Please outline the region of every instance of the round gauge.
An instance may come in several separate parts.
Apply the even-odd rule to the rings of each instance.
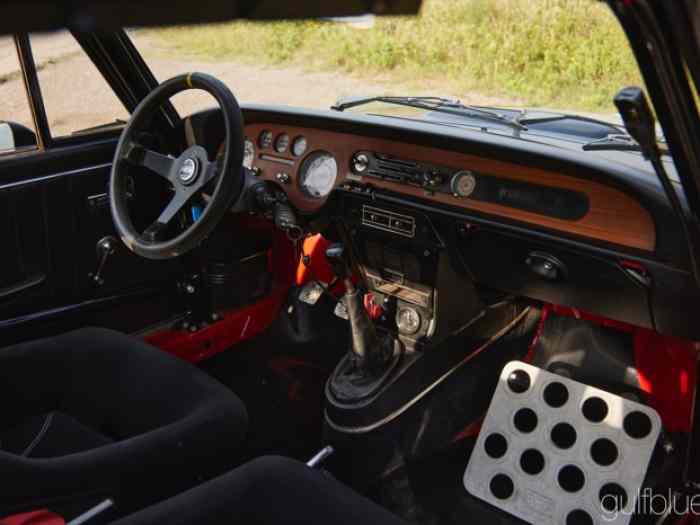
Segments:
[[[296,157],[302,156],[306,152],[307,146],[307,140],[304,136],[299,136],[295,138],[295,139],[292,145],[292,152]]]
[[[336,160],[330,153],[322,151],[318,151],[311,154],[302,164],[300,170],[299,181],[301,189],[307,196],[315,198],[324,198],[331,192],[335,184],[338,172],[338,166]]]
[[[475,176],[470,172],[466,171],[462,171],[455,174],[452,178],[450,182],[451,191],[455,196],[464,198],[468,197],[472,194],[476,187],[477,182]]]
[[[252,169],[255,158],[255,145],[250,139],[246,138],[244,144],[244,153],[243,164],[247,169]]]
[[[265,130],[261,132],[259,139],[259,145],[261,149],[268,149],[272,147],[273,141],[273,134],[270,130]]]
[[[397,311],[396,321],[399,331],[404,334],[415,334],[421,328],[421,317],[419,313],[416,309],[409,307],[402,307]]]
[[[275,148],[276,152],[281,154],[287,151],[289,147],[290,143],[290,138],[288,134],[282,132],[277,138],[275,142]]]

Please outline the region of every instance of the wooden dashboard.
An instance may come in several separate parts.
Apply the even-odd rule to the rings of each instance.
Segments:
[[[259,169],[261,179],[282,183],[291,203],[302,212],[316,212],[325,202],[326,198],[313,198],[302,192],[299,183],[299,170],[306,156],[315,151],[323,150],[335,156],[338,167],[338,175],[335,183],[336,187],[358,178],[351,170],[351,161],[357,151],[370,151],[399,158],[449,167],[458,170],[472,170],[477,173],[546,187],[573,191],[585,194],[589,205],[584,216],[576,220],[567,220],[491,202],[458,197],[445,193],[427,195],[423,188],[402,183],[363,177],[361,182],[397,193],[459,208],[481,212],[494,216],[533,225],[557,232],[565,233],[645,251],[654,251],[656,242],[655,225],[649,212],[635,199],[626,193],[603,184],[558,173],[441,149],[439,144],[421,146],[336,132],[291,126],[253,124],[246,126],[246,135],[255,145],[254,166]],[[305,153],[297,157],[292,154],[289,147],[281,154],[274,150],[274,141],[269,147],[261,148],[259,137],[263,131],[270,131],[275,139],[284,132],[293,140],[303,135],[307,142]]]

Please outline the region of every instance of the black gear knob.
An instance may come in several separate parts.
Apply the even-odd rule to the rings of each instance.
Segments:
[[[327,248],[325,253],[327,260],[333,271],[341,280],[345,280],[349,278],[351,274],[349,265],[346,254],[344,245],[341,243],[333,243]]]

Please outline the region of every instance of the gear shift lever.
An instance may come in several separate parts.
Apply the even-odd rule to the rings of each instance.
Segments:
[[[338,277],[343,280],[347,290],[344,299],[351,327],[352,345],[352,357],[357,373],[365,377],[381,375],[386,369],[386,365],[392,359],[394,352],[394,342],[379,337],[375,327],[364,307],[362,294],[354,285],[351,279],[351,272],[344,246],[340,242],[329,246],[326,251],[327,260]]]
[[[345,249],[343,243],[333,243],[326,250],[326,257],[333,271],[339,279],[343,280],[347,288],[348,281],[352,287],[352,283],[349,279],[351,274],[345,255]]]

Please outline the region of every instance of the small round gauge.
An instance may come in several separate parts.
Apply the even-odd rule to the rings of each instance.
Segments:
[[[255,145],[250,139],[246,138],[244,144],[244,153],[243,164],[247,169],[252,169],[254,163],[255,157]]]
[[[306,151],[308,145],[307,140],[304,136],[299,136],[294,139],[292,146],[292,151],[293,155],[299,157],[303,155]]]
[[[450,188],[454,196],[465,198],[470,196],[476,188],[477,182],[475,177],[471,172],[465,171],[460,171],[453,176],[450,182]]]
[[[402,307],[397,311],[396,319],[397,327],[401,333],[411,335],[416,333],[420,329],[422,320],[418,311],[411,307]]]
[[[338,167],[336,159],[329,152],[317,151],[308,156],[301,166],[300,170],[299,181],[301,189],[307,196],[314,198],[324,198],[333,190],[338,173]]]
[[[290,138],[288,134],[282,132],[277,138],[275,142],[275,148],[276,152],[281,154],[286,152],[289,147],[290,143]]]
[[[272,147],[273,143],[273,134],[270,130],[265,130],[261,132],[259,139],[259,145],[261,149],[268,149]]]

